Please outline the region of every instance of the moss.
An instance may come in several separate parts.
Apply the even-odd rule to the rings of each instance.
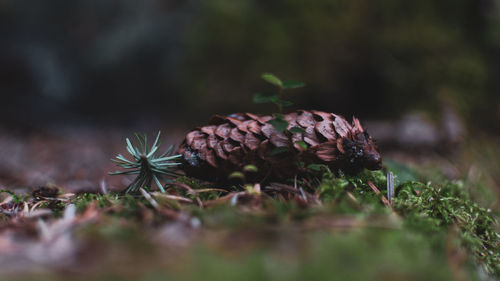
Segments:
[[[469,192],[470,188],[466,188],[462,181],[444,181],[439,184],[424,183],[416,181],[404,181],[396,187],[396,197],[394,198],[393,209],[402,219],[404,227],[412,233],[418,233],[428,235],[442,235],[448,233],[449,229],[454,227],[458,229],[458,237],[461,245],[474,256],[477,263],[484,267],[487,272],[500,278],[500,237],[496,230],[497,222],[491,211],[480,206],[472,200]],[[355,177],[342,176],[336,177],[326,168],[320,186],[320,195],[323,200],[335,202],[337,212],[344,213],[366,213],[381,212],[382,204],[380,198],[377,198],[367,185],[368,180],[380,187],[385,187],[385,175],[381,172],[372,172],[366,171]],[[353,209],[352,204],[347,204],[350,197],[346,196],[347,191],[354,195],[359,206]],[[383,195],[386,191],[381,190]],[[414,176],[405,178],[416,178]]]
[[[446,231],[452,226],[456,226],[459,230],[458,234],[462,245],[476,257],[477,262],[484,266],[487,272],[500,278],[500,237],[495,228],[497,223],[490,210],[481,207],[476,203],[470,200],[470,197],[462,182],[451,182],[438,185],[424,184],[416,182],[409,182],[401,186],[398,196],[395,200],[394,209],[405,217],[405,225],[412,230],[429,233]]]

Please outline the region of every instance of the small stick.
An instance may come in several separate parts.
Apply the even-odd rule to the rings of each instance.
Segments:
[[[179,201],[185,203],[193,203],[193,201],[191,199],[179,196],[171,195],[159,192],[154,192],[150,194],[156,197],[162,197],[170,200],[174,200]]]
[[[144,189],[142,187],[139,189],[142,194],[145,198],[156,210],[160,210],[160,207],[156,200],[154,200],[150,194]]]
[[[394,176],[392,172],[389,172],[387,175],[387,194],[390,204],[394,203],[393,202],[394,192]]]
[[[186,189],[188,192],[188,193],[192,194],[195,198],[199,206],[199,207],[203,208],[204,207],[203,203],[199,197],[198,193],[192,188],[188,185],[183,183],[177,182],[172,183],[176,186]]]
[[[106,181],[103,178],[100,183],[101,192],[104,194],[107,194],[108,193]]]
[[[368,184],[373,191],[378,195],[381,194],[380,190],[370,181],[368,181]],[[385,196],[381,195],[381,199],[384,204],[385,205],[390,208],[391,208],[391,204],[390,202]]]

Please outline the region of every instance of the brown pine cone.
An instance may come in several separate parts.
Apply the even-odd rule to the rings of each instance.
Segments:
[[[303,167],[313,163],[325,164],[335,170],[339,169],[348,173],[355,173],[365,168],[372,170],[381,169],[381,158],[370,136],[362,127],[358,119],[353,117],[352,125],[339,115],[318,111],[300,110],[284,115],[284,119],[289,123],[287,130],[278,133],[268,121],[274,117],[268,115],[260,116],[249,113],[221,116],[217,115],[213,116],[208,125],[194,129],[187,134],[178,151],[183,154],[185,162],[183,168],[187,175],[213,181],[225,181],[230,173],[241,170],[245,165],[251,164],[258,167],[258,171],[251,180],[278,179],[290,178],[307,170]],[[302,128],[305,133],[289,132],[292,127]],[[303,143],[307,144],[307,149],[303,148]],[[306,165],[299,165],[302,161]]]

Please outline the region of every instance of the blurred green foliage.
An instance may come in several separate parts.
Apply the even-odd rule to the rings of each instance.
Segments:
[[[106,267],[100,267],[98,272],[88,272],[84,275],[76,274],[65,277],[42,273],[31,277],[17,277],[8,280],[17,281],[35,280],[39,281],[50,280],[81,280],[146,280],[150,281],[171,280],[277,280],[410,280],[455,280],[447,265],[442,248],[433,248],[431,241],[441,240],[445,237],[428,237],[421,235],[409,235],[403,232],[391,230],[375,229],[332,234],[326,232],[312,233],[294,239],[302,239],[302,243],[307,243],[307,247],[300,249],[300,244],[294,244],[295,240],[280,236],[277,241],[291,244],[282,249],[275,247],[271,250],[257,249],[248,253],[234,255],[199,245],[188,254],[177,258],[178,268],[159,266],[160,261],[142,264],[131,273],[123,273],[123,268],[113,272],[106,271]],[[466,280],[481,280],[468,262]],[[126,247],[130,247],[126,239],[113,239],[114,243]]]
[[[476,121],[494,119],[498,103],[495,76],[497,66],[493,56],[499,41],[493,30],[498,30],[496,2],[471,0],[439,1],[426,0],[409,2],[386,0],[333,0],[303,1],[297,0],[259,1],[241,0],[237,1],[215,0],[200,3],[200,15],[194,20],[185,34],[187,45],[187,63],[180,69],[187,100],[197,99],[200,111],[207,101],[218,103],[222,111],[247,110],[248,106],[242,102],[242,93],[248,93],[248,101],[257,81],[257,74],[267,69],[280,76],[298,79],[306,82],[308,95],[293,97],[302,105],[331,111],[382,116],[394,116],[412,109],[422,109],[437,113],[443,103],[454,105],[466,117]]]
[[[486,127],[497,126],[500,122],[487,122],[500,119],[498,89],[500,37],[499,3],[495,0],[426,0],[407,2],[391,0],[321,0],[311,1],[289,0],[263,1],[241,0],[187,1],[167,0],[117,0],[95,1],[77,0],[70,2],[58,0],[47,3],[31,3],[25,0],[5,0],[0,5],[1,22],[0,37],[5,43],[0,48],[0,73],[7,78],[0,88],[6,94],[4,103],[0,105],[2,120],[31,116],[33,122],[43,119],[66,120],[61,114],[72,117],[79,113],[86,118],[106,118],[126,124],[141,118],[157,119],[162,116],[195,123],[215,113],[232,113],[236,111],[270,111],[271,107],[251,106],[251,94],[267,85],[257,77],[264,71],[270,71],[278,76],[307,82],[308,88],[295,90],[290,99],[302,107],[365,117],[392,117],[415,109],[438,113],[443,103],[456,107],[469,120],[482,122]]]

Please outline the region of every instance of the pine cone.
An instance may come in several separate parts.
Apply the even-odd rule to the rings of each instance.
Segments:
[[[354,118],[351,126],[342,116],[324,112],[301,110],[284,115],[284,119],[290,124],[285,132],[277,132],[273,126],[267,122],[274,117],[267,115],[261,116],[248,113],[225,116],[214,115],[208,125],[194,129],[187,134],[178,151],[183,154],[185,162],[183,168],[187,175],[213,181],[225,181],[230,173],[241,170],[245,165],[251,164],[258,167],[258,171],[254,176],[253,180],[273,179],[283,179],[292,177],[304,171],[304,166],[313,163],[325,164],[335,170],[339,169],[347,173],[355,173],[365,168],[372,170],[381,169],[381,158],[370,136],[362,127],[358,119]],[[290,133],[292,127],[302,128],[305,132],[301,133]],[[303,148],[303,143],[307,144],[307,149]],[[299,165],[301,162],[306,165]]]

